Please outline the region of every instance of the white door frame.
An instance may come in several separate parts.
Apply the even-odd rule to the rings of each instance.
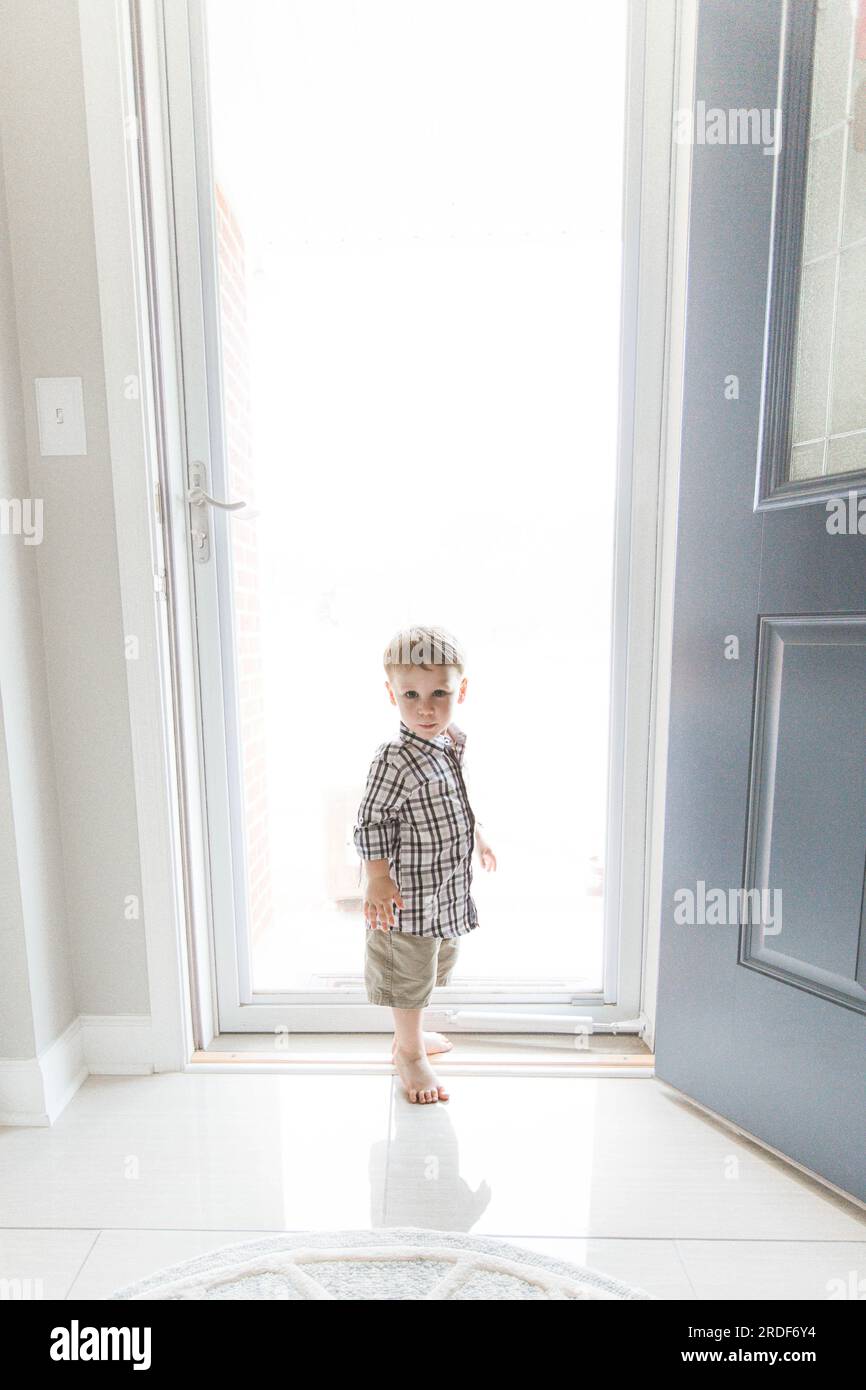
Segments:
[[[388,1013],[364,1003],[295,1004],[287,1014],[288,995],[243,1003],[244,968],[225,933],[214,932],[215,911],[235,901],[228,820],[214,795],[204,798],[202,744],[191,736],[204,723],[202,700],[222,700],[221,657],[215,652],[208,670],[199,670],[191,639],[192,613],[212,614],[220,596],[192,578],[185,490],[186,460],[208,459],[213,487],[221,486],[204,393],[181,393],[179,321],[197,311],[201,327],[197,343],[184,331],[184,369],[207,381],[207,308],[193,292],[212,248],[201,242],[194,181],[170,181],[170,163],[193,168],[193,101],[203,99],[190,82],[187,16],[198,7],[152,0],[82,0],[82,27],[102,36],[83,48],[86,87],[105,118],[113,98],[102,90],[112,55],[122,71],[118,105],[126,120],[137,101],[143,138],[143,161],[124,161],[122,190],[129,200],[128,225],[146,270],[149,305],[142,291],[136,305],[157,346],[155,380],[143,406],[159,421],[164,442],[161,459],[153,448],[144,469],[153,486],[162,481],[170,632],[162,638],[173,675],[171,711],[165,687],[160,692],[160,722],[175,731],[174,757],[142,726],[139,739],[164,766],[175,764],[187,918],[146,922],[146,931],[161,944],[161,978],[151,978],[151,991],[193,989],[195,1043],[205,1047],[216,1031],[217,1008],[223,1031],[296,1029],[380,1031],[390,1023]],[[661,6],[634,0],[631,8],[627,125],[621,422],[614,600],[621,614],[613,664],[608,911],[604,990],[595,998],[549,997],[544,1009],[570,1029],[577,1012],[598,1027],[646,1022],[641,1010],[642,963],[646,948],[646,850],[650,832],[648,787],[656,729],[663,724],[655,699],[659,508],[671,320],[668,267],[674,236],[685,242],[681,190],[677,223],[671,218],[674,203],[672,131],[680,28],[692,0]],[[485,1004],[468,1006],[463,992],[443,992],[443,1007],[471,1007],[473,1015],[507,1007],[514,1014],[538,1012],[539,997],[492,997]],[[111,235],[110,210],[97,207],[96,182],[112,177],[108,164],[93,169],[95,218],[105,241]],[[141,528],[128,498],[118,510],[118,547],[123,554],[124,532]],[[225,748],[211,745],[207,751],[209,777],[229,778]],[[178,865],[162,862],[152,873],[154,883],[177,885]],[[231,999],[216,1001],[217,951],[221,977],[233,979]],[[106,292],[120,292],[119,272],[106,270]],[[180,26],[182,42],[165,43],[165,25]],[[205,807],[217,853],[211,859],[205,825]],[[225,540],[223,518],[213,519],[217,543]],[[141,574],[121,581],[141,595]],[[188,1048],[172,1026],[175,1054]],[[171,162],[167,136],[171,101]],[[120,164],[114,161],[115,202]]]

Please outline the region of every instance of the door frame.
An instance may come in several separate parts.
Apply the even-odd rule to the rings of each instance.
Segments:
[[[99,40],[83,46],[85,85],[103,119],[135,112],[136,158],[92,168],[95,222],[103,241],[118,240],[118,177],[126,203],[126,227],[142,259],[137,301],[139,339],[150,344],[155,369],[142,394],[143,415],[159,426],[143,461],[165,555],[146,578],[152,604],[154,575],[169,619],[159,639],[171,681],[150,699],[156,726],[138,722],[143,766],[135,769],[139,810],[154,803],[140,793],[156,758],[178,807],[172,821],[178,853],[151,867],[153,888],[183,887],[183,909],[144,924],[159,974],[151,973],[151,998],[169,990],[201,1049],[221,1030],[272,1031],[286,1026],[286,1007],[265,1002],[227,1005],[218,999],[215,905],[236,898],[227,853],[210,858],[204,807],[226,848],[231,832],[205,795],[202,744],[191,736],[201,725],[202,701],[222,689],[217,667],[201,671],[190,638],[196,596],[187,541],[186,460],[202,457],[212,462],[207,411],[193,407],[181,388],[180,317],[185,302],[177,256],[178,240],[198,258],[197,207],[171,180],[171,162],[179,157],[179,129],[186,121],[185,158],[192,158],[192,97],[178,106],[184,63],[169,64],[165,24],[187,23],[187,7],[156,0],[84,0],[89,30]],[[659,7],[637,0],[631,7],[627,117],[622,365],[614,601],[625,613],[613,654],[613,728],[622,727],[622,739],[611,738],[608,908],[616,923],[607,932],[604,990],[594,997],[549,999],[545,1009],[570,1029],[576,1014],[605,1026],[652,1035],[654,1006],[645,967],[658,926],[648,908],[658,847],[659,783],[657,754],[665,735],[663,573],[672,542],[671,483],[675,483],[665,419],[681,330],[669,267],[682,256],[687,233],[681,151],[671,141],[674,106],[690,88],[689,32],[694,0]],[[314,1009],[317,1030],[335,1031],[337,1009],[344,1027],[378,1032],[390,1023],[368,1004],[296,1004],[291,1026],[302,1027]],[[189,333],[184,338],[184,368],[207,376],[203,304],[200,352],[190,355]],[[127,534],[142,527],[128,498],[117,509],[119,551]],[[532,1013],[542,1001],[507,996],[510,1013]],[[115,206],[97,205],[96,184],[111,179]],[[142,599],[141,571],[121,577],[124,587]],[[105,268],[105,293],[120,292],[119,270]],[[172,1051],[190,1053],[172,1018]],[[224,968],[235,971],[239,990],[243,969],[228,951]],[[109,92],[104,81],[114,62],[121,78]],[[472,1013],[501,1009],[503,998],[492,998]],[[106,359],[106,373],[117,369],[124,346],[118,344],[116,360]],[[465,995],[455,991],[454,1005],[470,1007]],[[209,763],[218,767],[219,750],[210,748]],[[171,732],[170,745],[154,734]]]

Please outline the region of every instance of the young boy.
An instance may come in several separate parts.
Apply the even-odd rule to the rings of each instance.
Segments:
[[[392,1007],[394,1022],[393,1060],[411,1103],[446,1101],[449,1093],[432,1070],[426,1054],[450,1050],[452,1044],[440,1034],[422,1031],[422,1015],[435,987],[447,984],[456,962],[459,938],[479,926],[471,891],[473,847],[486,871],[496,870],[496,857],[484,839],[469,802],[463,771],[466,734],[451,721],[454,705],[464,702],[467,684],[464,653],[455,638],[440,628],[412,627],[397,633],[385,651],[386,690],[400,714],[399,734],[376,749],[354,829],[354,843],[366,866],[364,913],[366,921],[365,980],[369,1002]]]

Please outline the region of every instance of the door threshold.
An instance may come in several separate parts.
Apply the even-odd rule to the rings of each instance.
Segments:
[[[654,1073],[654,1056],[637,1036],[596,1034],[575,1039],[572,1035],[464,1033],[451,1035],[452,1050],[432,1056],[435,1067],[444,1074],[581,1075],[613,1075],[648,1076]],[[390,1055],[391,1034],[308,1034],[283,1035],[261,1034],[225,1034],[215,1038],[207,1048],[194,1051],[188,1069],[226,1070],[276,1068],[299,1072],[309,1071],[366,1074],[390,1074],[394,1070]]]

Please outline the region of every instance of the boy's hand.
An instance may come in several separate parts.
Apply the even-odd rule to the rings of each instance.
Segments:
[[[487,871],[495,871],[497,866],[496,856],[482,835],[480,831],[476,830],[476,837],[475,846],[483,868]]]
[[[398,886],[389,874],[383,874],[368,879],[364,902],[364,914],[369,926],[375,929],[388,930],[394,926],[393,902],[403,910],[404,904]]]

